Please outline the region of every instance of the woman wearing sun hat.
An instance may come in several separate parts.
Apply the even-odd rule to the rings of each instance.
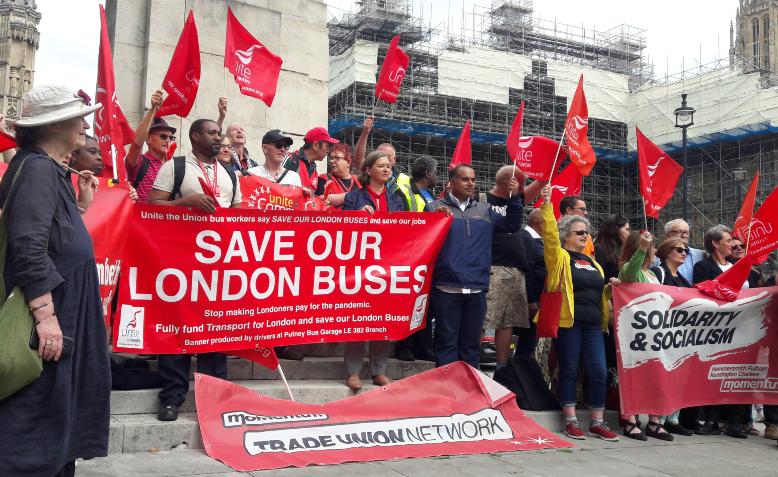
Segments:
[[[88,125],[83,118],[99,108],[100,104],[91,106],[86,95],[61,86],[41,86],[30,91],[23,98],[21,119],[16,123],[16,140],[20,149],[12,161],[0,184],[0,204],[6,217],[8,241],[5,275],[7,292],[19,285],[28,303],[39,339],[38,353],[44,361],[43,372],[37,380],[0,402],[0,475],[51,476],[74,475],[76,459],[107,455],[110,406],[110,371],[96,267],[91,240],[83,223],[72,184],[65,166],[69,152],[84,146]],[[63,335],[73,345],[63,352]]]

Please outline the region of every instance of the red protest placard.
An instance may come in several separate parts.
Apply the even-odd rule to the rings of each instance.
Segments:
[[[778,327],[774,319],[778,314],[778,287],[742,290],[737,300],[729,302],[710,298],[696,289],[637,283],[615,286],[613,297],[622,412],[628,414],[646,414],[667,415],[681,408],[703,405],[764,403],[778,405]]]
[[[294,402],[262,396],[239,385],[201,374],[195,376],[195,392],[199,423],[207,454],[239,471],[248,471],[394,459],[573,447],[533,421],[518,408],[514,394],[463,362],[456,362],[394,383],[386,387],[322,405]]]
[[[395,213],[370,216],[364,212],[261,211],[220,207],[213,215],[192,209],[136,204],[128,233],[131,237],[123,256],[119,312],[114,323],[115,350],[144,353],[194,353],[330,341],[398,340],[423,327],[434,262],[450,226],[451,218],[441,213]]]

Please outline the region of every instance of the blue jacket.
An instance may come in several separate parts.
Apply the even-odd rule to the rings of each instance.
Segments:
[[[365,205],[369,205],[375,208],[375,205],[370,194],[367,190],[367,186],[360,189],[354,189],[346,194],[342,210],[361,210]],[[387,190],[386,194],[389,212],[402,211],[408,211],[407,203],[401,193],[393,193]]]
[[[441,206],[447,207],[451,212],[454,219],[444,244],[438,256],[432,284],[460,288],[467,288],[488,291],[492,255],[492,245],[493,233],[515,233],[519,231],[522,223],[523,203],[520,196],[515,197],[509,202],[505,216],[493,210],[489,204],[471,200],[464,213],[448,194],[445,198],[432,202],[426,206],[425,211],[432,211]]]

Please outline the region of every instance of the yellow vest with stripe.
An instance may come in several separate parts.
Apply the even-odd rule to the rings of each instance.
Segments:
[[[408,204],[408,210],[411,212],[423,212],[426,205],[426,201],[422,195],[413,193],[412,184],[411,185],[410,177],[404,174],[400,174],[397,179],[397,183],[400,190],[403,194]]]

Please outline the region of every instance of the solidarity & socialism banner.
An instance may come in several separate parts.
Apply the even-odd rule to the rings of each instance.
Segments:
[[[120,286],[120,317],[114,321],[115,350],[143,353],[196,353],[331,341],[398,340],[423,327],[434,262],[450,226],[451,218],[441,213],[397,213],[369,215],[365,212],[263,211],[221,208],[211,215],[192,209],[137,204],[133,210],[128,235],[133,238],[126,246]]]
[[[235,384],[202,374],[195,374],[195,393],[199,422],[206,453],[238,471],[248,471],[394,459],[573,447],[573,446],[532,421],[517,406],[514,394],[464,363],[457,362],[391,384],[387,387],[322,405],[292,402],[259,395],[254,391]]]
[[[622,412],[628,414],[648,414],[667,415],[681,408],[703,405],[761,403],[778,405],[778,322],[778,287],[743,290],[735,301],[715,300],[692,288],[681,288],[648,284],[633,283],[614,287],[613,297]]]

